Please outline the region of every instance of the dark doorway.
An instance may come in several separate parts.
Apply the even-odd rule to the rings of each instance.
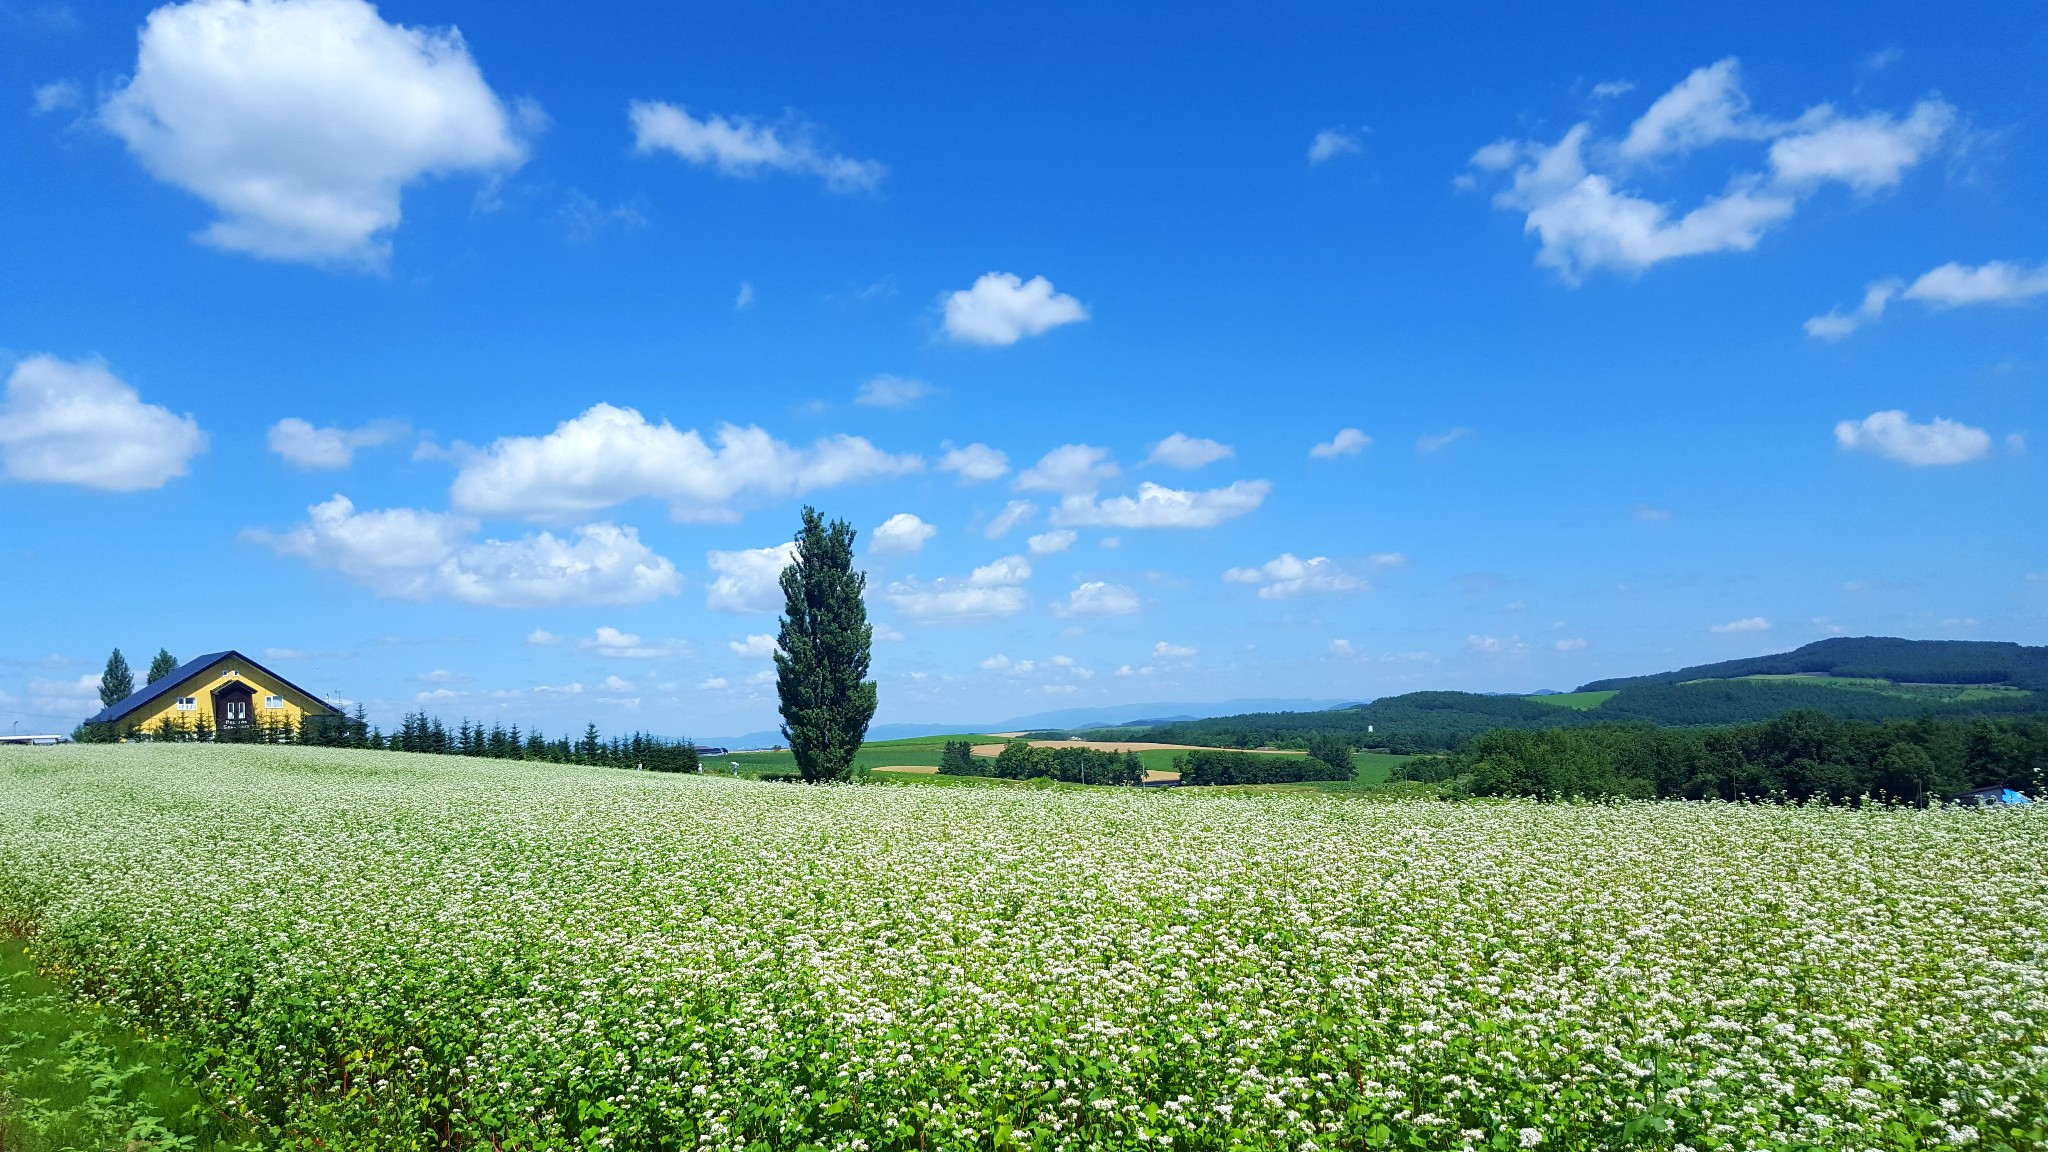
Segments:
[[[222,729],[243,728],[251,725],[253,689],[245,683],[236,682],[214,689],[213,696],[214,710],[217,727]]]

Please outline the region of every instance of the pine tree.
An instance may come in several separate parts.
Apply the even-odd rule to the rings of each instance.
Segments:
[[[165,648],[160,648],[159,652],[152,661],[147,674],[147,683],[154,683],[175,670],[178,665],[177,660]]]
[[[868,679],[872,637],[863,599],[865,574],[852,570],[854,529],[842,520],[827,525],[813,507],[804,507],[795,558],[779,577],[786,601],[775,658],[783,733],[804,779],[811,783],[846,780],[877,705],[877,683]]]
[[[109,707],[125,699],[133,693],[134,687],[132,671],[119,649],[115,648],[109,657],[99,685],[99,695],[103,705]]]

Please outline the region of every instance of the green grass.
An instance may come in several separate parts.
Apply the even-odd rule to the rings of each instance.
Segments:
[[[60,985],[41,976],[20,940],[0,940],[0,1147],[10,1152],[51,1152],[101,1149],[140,1152],[159,1150],[257,1148],[258,1144],[234,1142],[194,1085],[178,1073],[172,1052],[119,1027],[93,1008],[74,1006]]]
[[[1616,690],[1578,692],[1528,696],[1523,698],[1531,701],[1576,710],[1590,710],[1603,704],[1617,694]]]
[[[1942,702],[1999,699],[2025,694],[2025,689],[2003,684],[1943,684],[1896,682],[1875,678],[1820,676],[1793,674],[1759,674],[1738,679],[1757,681],[1789,681],[1815,684],[1843,690],[1871,692],[1900,699]]]

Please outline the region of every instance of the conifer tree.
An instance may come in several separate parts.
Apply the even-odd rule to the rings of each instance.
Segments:
[[[99,686],[99,695],[103,705],[109,707],[125,699],[133,693],[134,687],[132,671],[120,650],[115,648],[107,661]]]
[[[872,637],[863,599],[866,575],[852,569],[855,530],[843,520],[826,524],[814,508],[805,506],[794,559],[779,577],[786,603],[775,657],[783,734],[807,783],[847,780],[877,705],[877,683],[868,679]]]
[[[152,661],[147,674],[147,683],[153,684],[176,669],[178,662],[166,649],[160,648],[159,652]]]

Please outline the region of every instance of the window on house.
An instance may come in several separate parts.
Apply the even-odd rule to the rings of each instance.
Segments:
[[[267,709],[280,709],[284,707],[284,699],[279,695],[268,695],[265,699],[264,707]]]
[[[197,704],[195,697],[188,696],[178,698],[176,704],[177,710],[196,710]]]

